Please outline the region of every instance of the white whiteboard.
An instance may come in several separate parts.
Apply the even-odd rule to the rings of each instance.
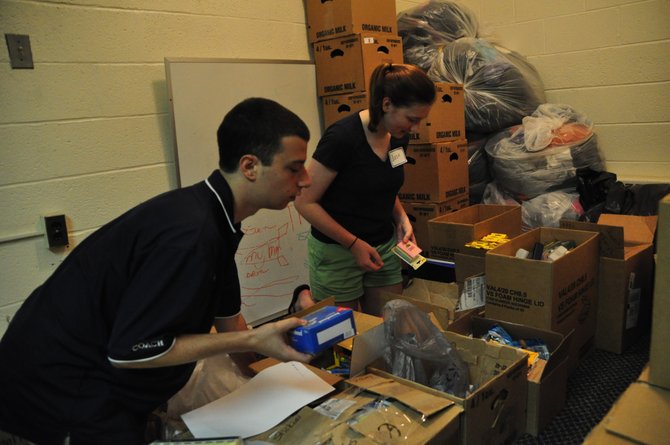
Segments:
[[[321,135],[321,124],[314,63],[307,61],[165,58],[166,75],[172,110],[177,173],[180,186],[187,186],[203,180],[218,166],[218,154],[216,131],[224,116],[234,105],[249,97],[263,97],[275,100],[301,117],[310,129],[309,158]],[[298,285],[309,282],[306,261],[306,241],[310,227],[290,203],[288,208],[280,211],[262,210],[241,223],[245,234],[236,255],[242,294],[242,311],[248,323],[256,325],[285,313],[294,288]]]

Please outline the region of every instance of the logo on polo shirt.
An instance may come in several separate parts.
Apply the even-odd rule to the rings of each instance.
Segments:
[[[164,346],[164,341],[161,339],[152,341],[144,342],[140,342],[136,344],[132,347],[132,351],[135,352],[141,350],[149,350],[157,348],[163,348]]]

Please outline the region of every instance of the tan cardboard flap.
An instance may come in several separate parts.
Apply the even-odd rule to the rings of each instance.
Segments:
[[[362,333],[378,325],[384,323],[382,318],[371,315],[357,311],[353,311],[354,318],[354,322],[356,330],[357,335]],[[353,340],[354,336],[344,340],[337,345],[347,350],[351,351],[353,347]]]
[[[368,365],[378,358],[383,356],[384,349],[386,345],[386,339],[383,323],[361,334],[354,337],[350,370],[350,375],[355,376],[363,372]]]
[[[403,290],[403,295],[413,298],[417,300],[427,302],[447,309],[452,313],[454,312],[459,300],[458,286],[453,283],[446,283],[434,281],[415,278],[412,282],[410,286]]]
[[[654,445],[668,443],[668,419],[670,419],[670,391],[640,382],[634,382],[617,401],[609,413],[603,421],[607,430],[612,433],[628,438],[636,442]]]
[[[582,230],[596,232],[600,233],[600,256],[617,259],[624,259],[630,246],[645,245],[653,243],[654,236],[658,219],[657,216],[641,216],[629,215],[601,214],[597,223],[582,222],[569,220],[560,220],[560,227],[576,230]]]
[[[560,227],[573,230],[590,231],[600,233],[599,250],[600,256],[618,259],[624,259],[624,232],[623,228],[615,226],[609,226],[601,224],[568,220],[560,220]]]
[[[424,312],[431,316],[431,320],[439,327],[448,326],[455,317],[455,312],[446,308],[430,303],[418,300],[407,296],[384,292],[380,292],[379,294],[366,296],[366,304],[369,302],[373,304],[381,309],[389,301],[397,299],[402,299],[408,301]]]
[[[391,379],[382,377],[374,374],[365,374],[350,379],[346,382],[383,396],[392,398],[399,401],[425,416],[430,416],[456,403],[445,398],[436,396],[412,387],[406,386]]]
[[[623,227],[624,233],[624,239],[625,243],[630,245],[649,244],[653,243],[654,235],[656,229],[658,217],[656,216],[617,215],[611,214],[601,214],[597,223],[613,226]]]
[[[271,444],[280,445],[302,445],[313,444],[316,439],[320,439],[319,435],[314,436],[314,431],[316,427],[324,421],[325,417],[308,407],[303,408],[275,427],[249,439],[266,441],[273,437]]]

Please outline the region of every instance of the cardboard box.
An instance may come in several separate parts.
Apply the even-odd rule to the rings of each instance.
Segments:
[[[454,255],[455,275],[457,283],[464,283],[467,278],[486,273],[485,272],[485,255],[486,251],[483,251],[476,255],[462,252],[455,253]]]
[[[648,370],[645,369],[639,379],[633,383],[625,390],[602,420],[585,439],[584,444],[593,445],[632,444],[663,444],[668,443],[668,420],[670,416],[670,390],[650,384],[648,378]]]
[[[353,93],[340,95],[326,96],[322,98],[322,103],[324,122],[324,128],[328,127],[335,122],[347,116],[358,112],[369,107],[369,99],[367,91]]]
[[[445,330],[449,324],[461,315],[456,310],[459,299],[459,290],[457,285],[453,283],[446,283],[422,279],[418,278],[414,278],[409,286],[403,290],[402,295],[386,292],[366,296],[365,301],[366,308],[376,313],[380,313],[386,303],[394,299],[403,299],[410,302],[426,313],[432,313],[439,324]]]
[[[366,367],[369,372],[401,382],[411,387],[422,388],[432,394],[439,395],[457,403],[464,411],[461,417],[461,445],[494,445],[512,442],[513,438],[524,431],[526,419],[525,415],[527,391],[526,379],[527,365],[527,354],[514,348],[489,343],[450,332],[442,333],[456,349],[468,367],[470,382],[476,386],[476,390],[464,398],[445,393],[393,375],[389,371],[381,358],[385,345],[384,331],[383,326],[378,326],[355,338],[352,359],[352,370]]]
[[[430,257],[453,261],[455,253],[463,251],[465,244],[473,240],[479,239],[490,233],[504,233],[512,238],[522,233],[521,218],[521,206],[496,205],[477,204],[449,214],[432,219],[428,223],[430,238]]]
[[[653,306],[653,314],[650,353],[650,372],[649,383],[670,389],[670,348],[668,348],[668,338],[670,338],[670,284],[670,195],[666,195],[659,203],[659,222],[657,240],[657,252]]]
[[[489,251],[486,255],[486,304],[485,309],[487,317],[558,332],[566,335],[574,330],[570,349],[569,372],[573,371],[582,357],[592,349],[596,328],[598,296],[598,234],[585,231],[542,227],[525,233]],[[519,258],[514,255],[520,247],[530,251],[536,242],[544,244],[557,240],[576,242],[576,247],[554,262]]]
[[[464,92],[462,84],[457,84],[442,82],[437,82],[435,85],[437,94],[436,99],[427,118],[423,120],[419,123],[417,131],[410,133],[410,144],[426,144],[461,140],[466,138],[465,127]]]
[[[416,240],[418,246],[424,249],[424,256],[429,256],[430,240],[428,226],[428,221],[439,216],[447,214],[466,207],[469,205],[469,199],[467,194],[465,194],[440,203],[405,201],[401,202],[406,213],[412,224]]]
[[[317,92],[319,96],[325,96],[343,94],[364,91],[368,89],[371,75],[375,68],[382,63],[403,63],[402,39],[397,36],[389,36],[367,33],[362,33],[345,37],[314,43],[314,54],[316,66]]]
[[[657,219],[657,216],[641,216],[602,214],[597,224],[565,220],[561,221],[561,227],[598,232],[602,234],[600,246],[599,298],[595,344],[597,348],[620,354],[642,335],[648,332],[651,321],[651,309],[653,278],[653,242]]]
[[[411,437],[411,443],[439,445],[458,443],[462,407],[449,400],[416,387],[372,374],[363,374],[347,381],[349,388],[332,396],[315,408],[305,407],[272,429],[251,438],[255,441],[280,445],[311,445],[318,443],[373,445],[384,443],[397,443],[392,440],[398,437]],[[385,400],[389,405],[380,404],[366,415],[358,418],[357,414],[364,408],[371,409],[374,401]]]
[[[544,341],[551,355],[547,361],[540,375],[528,381],[528,389],[526,427],[526,432],[534,436],[538,435],[551,420],[564,406],[567,392],[567,372],[570,337],[555,332],[478,316],[473,316],[458,324],[451,325],[448,330],[463,335],[471,335],[475,338],[482,338],[495,325],[499,325],[504,329],[515,339],[533,339],[538,338]]]
[[[329,1],[317,0],[306,0],[308,37],[310,43],[322,40],[331,39],[357,33],[370,32],[393,35],[397,34],[396,6],[394,0],[333,0]]]
[[[404,201],[444,202],[468,193],[469,181],[467,141],[461,139],[460,141],[422,145],[410,145],[406,152],[407,162],[404,166],[404,182],[400,189],[399,194],[400,199]]]

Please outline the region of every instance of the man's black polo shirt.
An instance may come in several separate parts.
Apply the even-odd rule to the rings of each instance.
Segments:
[[[74,249],[46,282],[32,293],[16,314],[0,344],[0,428],[44,443],[55,434],[77,430],[79,424],[89,424],[111,431],[141,431],[146,414],[164,402],[183,386],[191,374],[194,364],[150,369],[118,369],[111,362],[149,360],[167,352],[179,334],[208,333],[215,316],[233,316],[240,311],[240,288],[234,258],[241,236],[240,224],[232,225],[233,199],[231,190],[219,172],[215,171],[205,182],[165,193],[137,206],[93,233]]]

